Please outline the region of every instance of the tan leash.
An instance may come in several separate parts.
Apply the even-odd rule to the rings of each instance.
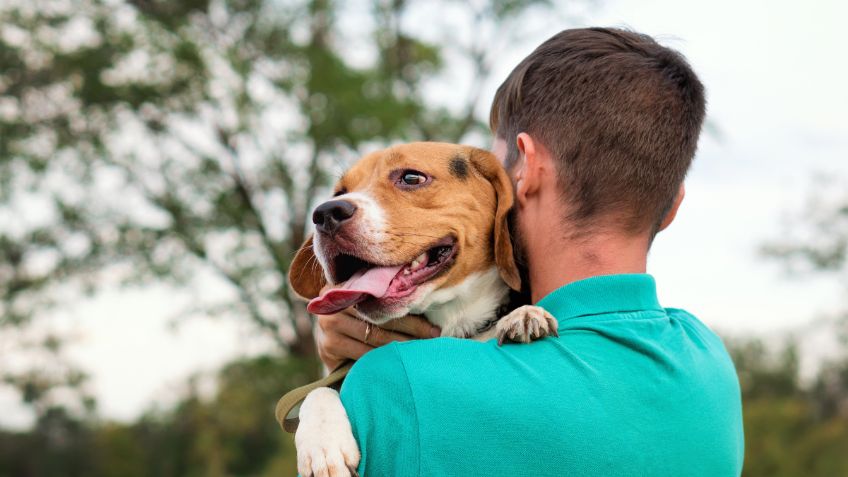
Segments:
[[[290,433],[294,433],[297,429],[299,422],[299,412],[301,404],[309,392],[320,387],[330,387],[338,391],[344,378],[354,364],[354,360],[348,360],[341,364],[328,375],[319,380],[294,389],[281,397],[276,406],[275,413],[276,418],[284,430]]]

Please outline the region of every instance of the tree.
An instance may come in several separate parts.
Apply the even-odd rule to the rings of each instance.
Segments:
[[[478,119],[478,96],[499,46],[513,39],[523,14],[535,8],[547,8],[543,0],[508,0],[417,2],[378,0],[357,4],[318,0],[77,0],[66,2],[11,0],[0,5],[0,332],[17,333],[27,329],[47,310],[82,292],[95,293],[105,284],[165,283],[186,287],[212,282],[217,293],[206,293],[181,315],[226,315],[247,319],[279,345],[279,349],[303,356],[314,354],[310,318],[291,294],[284,277],[292,255],[305,238],[312,204],[323,196],[337,171],[365,150],[396,141],[436,139],[455,142],[486,129]],[[471,73],[471,90],[463,104],[441,104],[423,92],[446,71],[446,54]],[[72,383],[68,376],[6,369],[0,363],[0,375],[22,389],[37,382],[47,389]],[[469,32],[458,32],[436,19],[445,12],[470,19]],[[442,30],[426,41],[412,16]],[[352,26],[340,21],[359,14],[363,21]]]
[[[792,274],[813,274],[829,276],[848,287],[848,198],[845,179],[818,177],[815,181],[815,188],[802,212],[794,217],[782,238],[768,243],[762,248],[765,256],[782,262]],[[841,309],[810,322],[806,328],[823,328],[835,333],[840,349],[836,358],[824,363],[811,390],[818,413],[824,416],[848,416],[848,309]]]
[[[848,407],[829,406],[833,401],[834,391],[841,389],[843,400],[848,366],[848,361],[822,367],[810,384],[803,384],[799,376],[798,355],[795,345],[791,342],[776,350],[756,339],[725,339],[726,344],[738,371],[743,399],[743,412],[745,435],[745,461],[743,475],[747,477],[778,477],[847,475],[848,461],[843,454],[848,441],[848,423],[845,412]]]
[[[764,245],[762,251],[766,257],[781,262],[793,275],[814,274],[830,276],[848,286],[848,197],[845,179],[830,177],[817,177],[814,182],[813,191],[801,211],[790,216],[781,239],[772,239]],[[838,312],[829,319],[816,321],[812,326],[833,325],[844,328],[848,314],[844,311]],[[842,329],[843,342],[847,338],[846,329]]]
[[[153,476],[168,477],[229,475],[284,476],[296,474],[294,443],[291,435],[283,433],[272,416],[274,403],[281,389],[295,387],[310,381],[313,364],[294,357],[265,356],[233,361],[215,374],[217,389],[208,397],[201,396],[197,382],[205,376],[195,376],[187,386],[174,409],[149,411],[134,423],[121,423],[90,419],[78,419],[55,407],[38,420],[33,428],[25,432],[0,432],[0,476],[84,477]]]
[[[839,346],[836,358],[820,364],[816,374],[808,383],[803,383],[799,376],[798,356],[793,344],[777,355],[768,352],[760,342],[729,343],[742,383],[746,439],[746,455],[745,476],[816,476],[847,475],[848,461],[844,454],[848,441],[848,343],[848,312],[841,310],[810,322],[798,334],[814,329],[824,329],[837,333]],[[812,274],[828,276],[847,284],[848,272],[848,200],[843,182],[837,179],[818,178],[813,194],[801,213],[794,217],[781,239],[771,241],[763,246],[764,255],[783,264],[794,275]]]

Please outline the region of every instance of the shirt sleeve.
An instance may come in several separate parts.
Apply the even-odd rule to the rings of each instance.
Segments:
[[[411,386],[396,344],[392,343],[367,353],[353,367],[345,379],[340,394],[362,456],[358,471],[361,476],[415,476],[420,474],[419,425]]]

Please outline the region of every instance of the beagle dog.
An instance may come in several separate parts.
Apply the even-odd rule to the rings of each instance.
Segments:
[[[442,329],[442,335],[485,341],[494,338],[525,343],[557,332],[556,319],[539,307],[523,305],[501,317],[512,293],[521,290],[521,278],[514,259],[507,217],[513,204],[512,183],[493,154],[480,149],[452,144],[423,142],[396,146],[364,156],[336,183],[334,197],[316,208],[312,218],[317,230],[297,252],[288,275],[293,291],[309,302],[307,310],[316,314],[332,314],[350,308],[362,319],[377,326],[409,314],[422,315]],[[360,455],[344,409],[336,391],[325,387],[310,391],[300,408],[300,420],[295,437],[300,475],[328,475],[328,469],[355,474]]]

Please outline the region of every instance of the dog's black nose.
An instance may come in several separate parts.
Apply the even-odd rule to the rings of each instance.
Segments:
[[[335,233],[341,224],[352,217],[357,209],[356,205],[348,201],[342,200],[331,200],[318,206],[313,213],[312,220],[318,230],[325,233],[330,234]]]

